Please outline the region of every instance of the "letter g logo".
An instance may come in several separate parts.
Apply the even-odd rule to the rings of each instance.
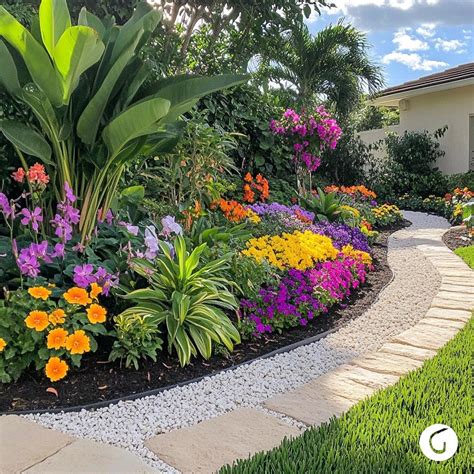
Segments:
[[[419,441],[420,447],[424,455],[430,459],[436,461],[444,461],[449,459],[456,453],[458,446],[458,439],[456,434],[453,429],[446,425],[442,424],[433,424],[424,430],[421,435]]]

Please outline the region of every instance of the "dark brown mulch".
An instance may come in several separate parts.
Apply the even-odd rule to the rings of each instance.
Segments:
[[[453,228],[448,231],[444,235],[442,239],[446,246],[452,250],[454,250],[457,248],[472,245],[472,241],[470,240],[469,235],[467,230],[464,226],[463,228]]]
[[[243,341],[229,356],[215,355],[209,360],[194,359],[188,367],[180,368],[175,355],[170,356],[164,350],[159,356],[157,362],[149,361],[143,362],[138,370],[121,368],[117,362],[112,363],[107,361],[110,348],[105,340],[99,346],[101,350],[84,358],[81,368],[71,372],[65,380],[52,384],[43,375],[32,370],[15,383],[2,388],[0,395],[0,412],[67,408],[111,400],[188,381],[201,376],[210,375],[244,362],[249,361],[272,351],[341,326],[363,314],[378,296],[380,292],[391,280],[392,274],[387,262],[387,240],[391,233],[410,224],[406,222],[397,228],[381,232],[379,242],[373,246],[373,253],[375,270],[369,274],[367,282],[343,305],[333,308],[325,315],[315,319],[308,326],[295,328],[282,334],[274,334],[256,341]],[[58,397],[46,391],[51,385],[58,391]]]

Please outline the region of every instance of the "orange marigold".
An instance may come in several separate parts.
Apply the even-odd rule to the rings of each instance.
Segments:
[[[28,292],[33,298],[38,299],[47,300],[50,295],[51,295],[51,291],[46,288],[42,286],[38,286],[40,287],[33,287],[28,289]]]
[[[69,335],[66,342],[66,349],[72,354],[82,354],[90,351],[90,340],[83,330],[76,330],[73,334]]]
[[[89,294],[91,299],[96,300],[97,300],[98,296],[102,293],[103,288],[96,283],[94,281],[91,285],[91,289]]]
[[[58,324],[61,324],[65,322],[65,318],[66,314],[64,310],[60,308],[58,308],[50,313],[49,316],[49,322],[54,326]]]
[[[2,352],[5,348],[7,344],[5,340],[2,338],[0,338],[0,352]]]
[[[51,330],[48,334],[47,339],[47,349],[59,349],[66,346],[66,343],[68,335],[67,331],[61,328]]]
[[[73,287],[63,294],[64,298],[68,303],[73,304],[86,305],[91,303],[93,301],[89,297],[88,293],[84,288]]]
[[[106,317],[107,311],[105,308],[100,305],[96,304],[92,304],[86,311],[87,313],[88,320],[93,324],[106,322]]]
[[[249,184],[245,184],[243,188],[244,190],[243,201],[249,203],[253,203],[255,198],[255,194],[252,190]]]
[[[44,311],[32,310],[28,315],[25,320],[26,326],[31,329],[34,329],[39,332],[43,331],[49,325],[49,321],[48,314]]]
[[[48,378],[53,382],[57,381],[65,377],[68,371],[69,367],[67,363],[58,357],[51,357],[48,361],[45,367],[45,373]]]

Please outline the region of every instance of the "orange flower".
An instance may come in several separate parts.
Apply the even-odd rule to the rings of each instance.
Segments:
[[[89,296],[86,290],[82,288],[74,287],[68,290],[63,296],[68,303],[73,304],[86,305],[91,303],[92,301]]]
[[[61,328],[57,328],[49,332],[47,338],[47,349],[59,349],[65,347],[68,335],[67,331]]]
[[[245,208],[241,204],[234,200],[228,201],[221,199],[219,203],[220,208],[224,214],[225,218],[231,222],[235,222],[237,223],[242,221],[247,217],[247,213]]]
[[[34,183],[36,182],[44,185],[48,184],[49,180],[49,176],[46,174],[45,170],[44,165],[43,165],[39,163],[35,163],[34,165],[30,167],[27,173],[27,177],[29,182]]]
[[[2,338],[0,338],[0,352],[4,352],[3,351],[5,348],[7,344],[5,340]]]
[[[106,322],[106,316],[107,312],[105,308],[97,304],[92,304],[86,311],[87,313],[88,320],[93,324]]]
[[[251,172],[247,172],[244,178],[244,182],[245,181],[249,183],[251,183],[253,180],[253,178],[251,174],[249,173]]]
[[[67,373],[69,368],[66,362],[57,357],[51,357],[45,367],[45,373],[48,378],[53,382],[57,381],[65,377]]]
[[[244,193],[243,198],[244,202],[246,202],[250,203],[254,202],[255,194],[251,189],[250,185],[249,184],[245,184],[243,188],[244,189]]]
[[[61,324],[65,322],[65,317],[66,315],[63,309],[59,308],[50,313],[49,318],[49,322],[54,325]]]
[[[48,314],[44,311],[40,311],[34,310],[29,313],[25,320],[26,326],[31,329],[34,329],[39,332],[43,331],[49,324]]]
[[[44,287],[40,286],[41,287],[33,287],[28,289],[28,292],[33,298],[47,300],[51,293],[52,292]]]
[[[90,340],[83,330],[76,330],[75,332],[67,337],[66,345],[66,349],[70,351],[72,355],[73,354],[82,354],[90,351]]]
[[[94,281],[91,285],[91,290],[89,294],[91,299],[96,300],[97,300],[97,297],[102,293],[102,289],[104,289],[96,283]]]

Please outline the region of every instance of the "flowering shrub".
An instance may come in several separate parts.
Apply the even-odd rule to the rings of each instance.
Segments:
[[[294,162],[305,167],[309,171],[315,171],[319,166],[321,162],[320,157],[321,152],[327,148],[334,149],[342,133],[342,131],[335,119],[331,118],[330,114],[325,110],[324,106],[319,106],[311,113],[304,111],[299,114],[294,109],[287,109],[280,120],[272,120],[270,123],[270,128],[273,133],[277,135],[285,136],[292,146],[294,154],[293,157]]]
[[[371,212],[375,220],[375,223],[379,226],[384,226],[391,225],[403,219],[403,215],[399,209],[396,205],[386,203],[380,206],[372,208]]]
[[[334,247],[330,238],[307,231],[304,232],[296,231],[292,233],[284,233],[280,236],[263,236],[259,238],[250,239],[247,243],[247,249],[242,251],[243,254],[254,258],[259,262],[264,259],[270,264],[281,270],[288,269],[296,269],[303,270],[313,267],[317,262],[335,259],[338,253],[337,249]]]
[[[247,203],[252,203],[256,200],[263,202],[267,200],[269,196],[269,181],[260,174],[256,174],[255,180],[250,173],[247,173],[244,178],[243,195],[243,201]]]
[[[342,186],[331,185],[325,187],[324,190],[326,192],[335,192],[348,195],[353,197],[357,199],[370,199],[375,200],[377,196],[375,192],[367,188],[363,185],[351,186],[350,187]]]
[[[247,219],[251,222],[256,223],[260,222],[259,216],[250,208],[244,206],[238,202],[234,200],[228,201],[222,198],[219,202],[219,208],[223,213],[225,218],[229,221],[234,223],[238,223],[243,221]]]
[[[315,268],[303,271],[295,269],[290,269],[287,275],[283,278],[278,287],[260,290],[257,300],[241,300],[241,330],[247,337],[251,335],[258,336],[265,333],[278,332],[300,325],[304,326],[315,317],[328,311],[329,307],[347,298],[366,278],[368,267],[359,259],[340,254],[337,259],[317,264]]]
[[[4,383],[18,379],[23,372],[33,364],[37,370],[44,370],[45,375],[54,383],[67,375],[70,365],[79,367],[83,354],[96,351],[97,343],[94,336],[108,334],[104,324],[107,319],[107,310],[99,304],[98,299],[103,292],[103,288],[93,282],[88,289],[76,287],[69,288],[66,292],[59,291],[53,286],[41,286],[17,291],[8,295],[4,305],[0,309],[0,336],[3,346],[0,355],[0,381]]]

